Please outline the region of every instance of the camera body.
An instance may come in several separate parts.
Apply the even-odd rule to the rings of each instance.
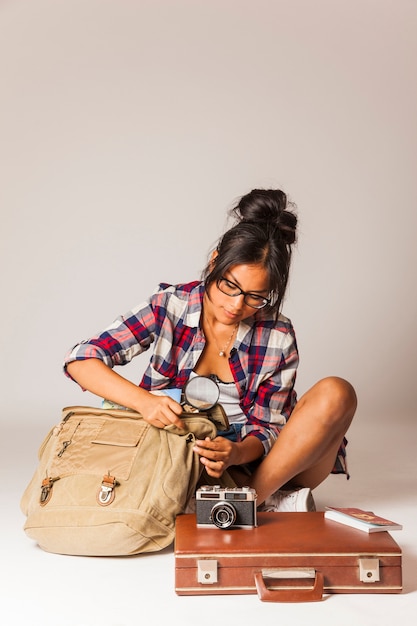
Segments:
[[[254,489],[246,487],[225,488],[217,485],[211,486],[207,485],[199,488],[196,492],[196,513],[197,527],[216,527],[222,529],[236,528],[251,529],[257,526],[257,495]]]

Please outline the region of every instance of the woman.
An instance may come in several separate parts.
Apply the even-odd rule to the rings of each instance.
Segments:
[[[238,221],[222,237],[207,266],[202,281],[179,285],[162,284],[148,300],[117,320],[101,334],[77,345],[68,354],[65,364],[66,373],[84,388],[115,403],[139,411],[147,422],[158,428],[171,424],[181,425],[182,406],[170,396],[153,395],[150,391],[173,387],[182,389],[191,376],[200,375],[215,377],[220,387],[222,403],[233,427],[226,433],[221,433],[213,440],[198,441],[195,448],[209,478],[220,480],[226,469],[238,484],[250,485],[258,493],[258,503],[264,503],[263,510],[313,510],[315,505],[310,492],[333,471],[346,473],[344,462],[344,436],[356,410],[356,395],[351,385],[341,378],[331,377],[321,380],[298,401],[294,388],[298,359],[296,340],[291,322],[279,313],[288,281],[292,245],[296,240],[297,217],[287,204],[286,194],[279,190],[255,190],[241,198],[232,212]],[[116,365],[123,365],[152,345],[154,351],[139,387],[111,369]]]

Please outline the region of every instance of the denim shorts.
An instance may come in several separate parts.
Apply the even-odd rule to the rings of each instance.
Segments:
[[[225,431],[218,431],[216,436],[220,436],[228,439],[233,442],[237,442],[238,440],[238,436],[244,424],[238,423],[234,424],[230,424],[229,430]]]

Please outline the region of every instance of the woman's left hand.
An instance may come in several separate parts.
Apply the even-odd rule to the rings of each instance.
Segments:
[[[225,470],[230,466],[238,464],[238,444],[219,436],[212,440],[208,437],[204,440],[197,440],[193,450],[200,455],[202,464],[204,465],[208,475],[216,478],[220,478]]]

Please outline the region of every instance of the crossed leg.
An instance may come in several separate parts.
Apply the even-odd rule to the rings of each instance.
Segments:
[[[308,487],[314,489],[326,478],[333,469],[338,450],[344,436],[349,427],[355,412],[357,404],[356,394],[350,383],[339,377],[328,377],[318,382],[300,398],[289,419],[271,450],[256,470],[249,481],[258,494],[258,502],[262,503],[270,495],[280,488]]]

